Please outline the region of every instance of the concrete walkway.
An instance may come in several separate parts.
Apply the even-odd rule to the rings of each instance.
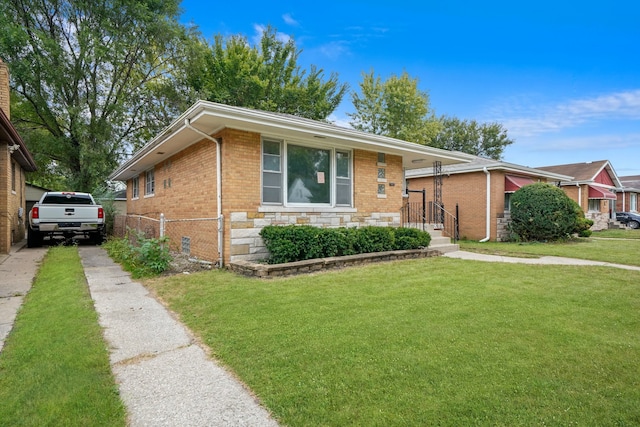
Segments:
[[[110,359],[113,371],[119,386],[121,396],[128,410],[130,425],[135,426],[278,426],[269,414],[235,378],[209,358],[183,325],[173,318],[165,308],[153,298],[141,284],[131,281],[130,276],[108,257],[105,251],[99,247],[83,246],[79,250],[88,283],[105,337],[110,347]]]
[[[597,261],[569,258],[550,256],[543,256],[539,258],[529,258],[511,257],[485,254],[463,251],[456,251],[454,252],[446,253],[442,256],[459,259],[489,262],[499,262],[510,263],[531,264],[554,265],[570,265],[593,266],[601,266],[640,271],[640,267]]]
[[[30,289],[41,262],[47,250],[42,248],[27,250],[22,250],[26,244],[26,240],[17,244],[12,246],[10,253],[5,255],[0,255],[0,351],[2,350],[6,338],[13,327],[17,313],[23,302],[24,298]]]

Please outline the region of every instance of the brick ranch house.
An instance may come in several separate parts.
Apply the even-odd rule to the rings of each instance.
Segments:
[[[199,101],[112,173],[109,179],[127,182],[127,226],[136,226],[136,216],[158,219],[162,215],[181,230],[167,233],[173,250],[185,252],[201,259],[225,264],[232,261],[263,259],[268,255],[258,232],[265,226],[272,224],[308,224],[324,227],[376,225],[400,226],[400,212],[403,203],[404,171],[437,161],[448,164],[471,161],[472,156],[433,148],[293,116]]]
[[[619,179],[623,187],[617,190],[616,212],[637,212],[640,205],[639,201],[640,189],[640,175],[636,175],[632,176],[620,176]]]
[[[10,253],[11,245],[24,239],[26,234],[26,220],[27,216],[25,187],[26,179],[26,172],[36,171],[36,166],[33,158],[22,139],[10,121],[10,91],[8,66],[0,59],[0,253],[5,254]]]
[[[572,177],[518,165],[479,157],[468,163],[443,166],[441,171],[442,189],[442,201],[445,210],[454,215],[458,205],[459,237],[473,240],[488,241],[504,241],[509,239],[508,227],[510,204],[510,196],[522,186],[536,182],[545,182],[556,183]],[[410,190],[424,190],[429,200],[434,200],[434,167],[407,171],[408,203],[417,203],[422,196]]]
[[[590,230],[597,231],[609,228],[609,221],[615,220],[616,202],[617,198],[616,191],[623,187],[612,166],[608,160],[597,161],[540,167],[539,169],[550,172],[573,176],[573,180],[562,181],[560,185],[567,195],[579,204],[587,217],[595,222]]]

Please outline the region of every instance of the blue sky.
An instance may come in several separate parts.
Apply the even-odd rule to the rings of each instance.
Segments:
[[[618,176],[640,175],[640,2],[636,0],[598,1],[437,1],[287,1],[230,1],[182,0],[183,22],[197,24],[204,36],[243,34],[250,40],[258,40],[265,25],[276,27],[282,38],[292,37],[302,52],[299,62],[304,69],[313,63],[328,74],[335,72],[352,90],[357,90],[363,72],[373,71],[383,79],[405,71],[419,82],[420,89],[428,92],[435,114],[502,124],[515,143],[507,148],[503,160],[531,167],[609,159]],[[350,95],[346,97],[331,119],[339,125],[348,125],[347,113],[353,112]]]

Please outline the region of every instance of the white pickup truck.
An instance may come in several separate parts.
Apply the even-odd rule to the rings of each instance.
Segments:
[[[79,192],[46,192],[32,208],[29,214],[29,227],[27,239],[28,248],[41,246],[44,237],[51,237],[62,236],[67,242],[76,236],[85,236],[98,245],[104,240],[105,230],[105,217],[103,208],[95,202],[91,194]]]

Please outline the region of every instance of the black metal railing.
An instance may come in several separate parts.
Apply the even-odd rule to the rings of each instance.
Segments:
[[[425,213],[424,204],[421,202],[407,202],[401,209],[401,223],[402,227],[412,228],[416,228],[424,231],[427,223]]]
[[[429,202],[428,205],[429,209],[428,210],[427,222],[434,225],[434,229],[442,229],[443,234],[451,238],[455,242],[459,240],[459,207],[457,203],[455,209],[455,214],[446,210],[443,205],[440,205],[434,202]]]

